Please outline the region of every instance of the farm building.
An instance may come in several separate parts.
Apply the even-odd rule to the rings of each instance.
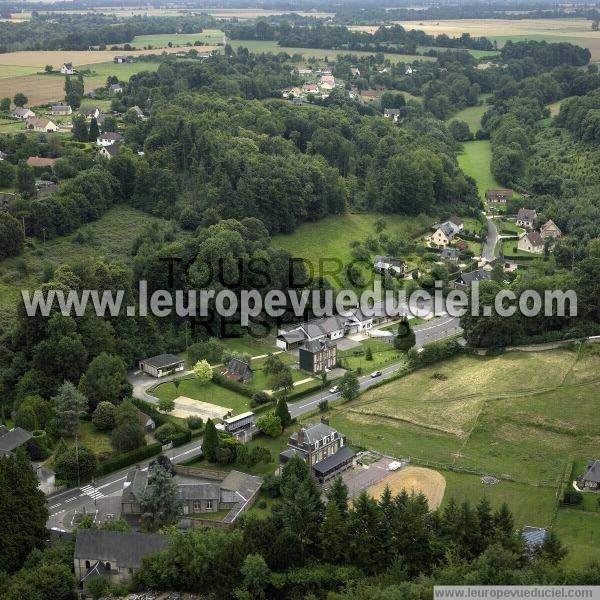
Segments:
[[[70,105],[65,105],[60,104],[56,105],[52,105],[52,114],[55,116],[64,116],[72,114],[72,109]]]
[[[19,119],[24,120],[35,117],[35,113],[29,109],[22,107],[16,107],[11,113],[11,117]]]
[[[163,354],[140,361],[139,366],[140,370],[152,376],[157,378],[184,371],[184,360],[177,356],[172,354]]]

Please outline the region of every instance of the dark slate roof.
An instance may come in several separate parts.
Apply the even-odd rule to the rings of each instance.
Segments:
[[[335,343],[328,339],[321,339],[315,340],[307,341],[301,349],[314,354],[336,345]]]
[[[466,284],[470,284],[474,281],[479,281],[490,280],[492,276],[492,272],[485,269],[480,269],[475,271],[467,273],[463,273],[457,278],[456,282]]]
[[[18,427],[13,428],[13,429],[3,433],[0,438],[0,450],[7,452],[13,451],[33,437],[30,432]]]
[[[303,432],[304,430],[305,440],[309,443],[313,443],[321,440],[329,435],[337,433],[337,431],[331,427],[322,423],[316,423],[302,428]],[[291,438],[297,440],[298,438],[298,432],[294,432],[291,436]]]
[[[104,132],[106,133],[101,133],[98,137],[99,140],[118,141],[123,139],[123,137],[120,133],[116,132]]]
[[[220,501],[220,484],[215,484],[205,483],[203,484],[189,484],[179,485],[177,489],[178,491],[178,498],[181,500],[213,500]]]
[[[528,209],[522,208],[518,210],[517,219],[520,220],[533,220],[535,219],[537,214],[535,210],[533,209]]]
[[[118,154],[120,150],[120,146],[118,143],[114,143],[108,146],[104,146],[102,149],[105,153],[106,152],[112,156],[114,156]]]
[[[536,548],[542,545],[548,534],[547,530],[542,528],[535,527],[529,526],[525,526],[522,531],[522,536],[524,539],[526,545],[531,549]]]
[[[281,334],[280,338],[281,337],[288,343],[295,343],[306,339],[306,334],[302,330],[298,329],[297,330],[287,331]]]
[[[135,469],[129,470],[123,491],[121,502],[134,502],[139,501],[142,495],[147,488],[148,482],[148,470]]]
[[[232,358],[229,362],[227,366],[227,371],[231,374],[241,378],[252,377],[252,370],[250,366],[245,362],[237,358]]]
[[[456,248],[450,247],[446,247],[448,248],[444,248],[440,254],[441,259],[444,260],[450,260],[457,259],[459,255],[459,250]]]
[[[356,454],[347,446],[343,446],[334,454],[329,456],[313,465],[313,469],[318,473],[324,474],[351,459]]]
[[[137,569],[141,567],[143,558],[163,550],[168,545],[168,538],[162,535],[133,532],[123,532],[89,529],[79,529],[77,533],[74,555],[74,559],[93,560],[99,560],[105,562],[117,563],[120,568],[128,568]]]
[[[595,460],[595,461],[588,463],[583,476],[583,480],[591,482],[600,483],[600,460]]]
[[[452,223],[460,227],[461,226],[465,223],[464,222],[462,218],[455,216],[453,216],[448,220]]]
[[[526,234],[529,239],[531,244],[534,246],[542,246],[544,245],[544,241],[540,233],[536,231],[534,231],[527,234]]]
[[[164,354],[156,356],[141,361],[141,362],[160,369],[161,368],[169,367],[184,362],[180,357],[172,354]],[[107,149],[111,148],[109,146]]]

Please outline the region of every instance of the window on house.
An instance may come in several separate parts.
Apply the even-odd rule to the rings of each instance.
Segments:
[[[199,500],[194,500],[193,503],[193,508],[196,512],[197,511],[201,510],[201,501]]]
[[[87,560],[85,562],[85,567],[86,569],[90,569],[90,562],[91,561]]]
[[[209,511],[210,510],[213,508],[213,501],[211,500],[207,500],[206,507]]]
[[[110,571],[111,569],[111,564],[110,562],[106,562],[105,565],[106,570]]]

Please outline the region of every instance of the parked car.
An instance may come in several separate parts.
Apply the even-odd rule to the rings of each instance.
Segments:
[[[338,393],[339,389],[339,386],[336,385],[336,386],[331,387],[329,390],[330,393],[333,394]]]
[[[388,468],[389,471],[395,471],[401,468],[402,464],[400,462],[396,461],[391,461],[393,462],[389,463]]]
[[[383,373],[379,370],[372,372],[370,375],[371,378],[375,378],[381,376],[382,374]]]

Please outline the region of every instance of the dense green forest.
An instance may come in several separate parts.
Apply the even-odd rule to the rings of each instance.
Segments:
[[[171,33],[176,30],[182,33],[198,33],[205,27],[214,25],[216,21],[210,17],[189,16],[181,17],[144,17],[122,18],[92,14],[82,15],[70,15],[34,14],[31,20],[20,22],[0,21],[0,53],[22,50],[88,50],[90,46],[97,46],[103,49],[107,46],[129,43],[135,36],[150,34]]]

